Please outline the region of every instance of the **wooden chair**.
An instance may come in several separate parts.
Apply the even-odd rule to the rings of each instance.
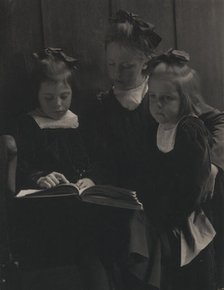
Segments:
[[[13,196],[15,192],[15,178],[17,158],[17,149],[16,144],[13,137],[8,135],[0,136],[0,290],[11,289],[19,289],[18,277],[17,273],[18,267],[18,262],[11,251],[10,242],[9,218],[8,209],[9,201]]]

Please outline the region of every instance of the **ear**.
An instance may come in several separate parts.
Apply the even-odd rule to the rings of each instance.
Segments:
[[[148,71],[149,67],[150,60],[149,59],[145,59],[144,63],[143,64],[142,71],[145,71],[143,72]]]
[[[143,65],[143,70],[146,70],[148,68],[149,62],[150,61],[145,61]]]

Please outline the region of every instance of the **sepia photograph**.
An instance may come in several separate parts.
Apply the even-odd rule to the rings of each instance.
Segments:
[[[224,0],[0,0],[0,290],[224,290]]]

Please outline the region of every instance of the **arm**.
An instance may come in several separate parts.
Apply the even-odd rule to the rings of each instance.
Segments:
[[[194,210],[198,209],[203,202],[207,197],[207,181],[209,177],[211,165],[210,163],[209,148],[206,130],[199,119],[192,118],[182,121],[178,127],[177,132],[174,157],[170,172],[166,173],[169,175],[166,186],[162,186],[163,190],[163,194],[167,199],[166,207],[163,209],[164,213],[163,219],[165,223],[168,223],[170,227],[175,227],[182,224],[182,223]]]
[[[34,121],[28,116],[24,116],[19,119],[17,123],[17,131],[15,135],[16,140],[18,148],[18,155],[17,178],[17,187],[20,188],[32,188],[36,187],[45,188],[53,187],[61,182],[68,183],[68,180],[61,174],[56,172],[52,172],[52,170],[48,170],[42,168],[41,164],[42,156],[41,146],[40,145],[42,141],[39,135],[39,131]]]
[[[211,147],[211,158],[212,164],[213,164],[218,168],[224,170],[224,113],[217,110],[213,108],[208,112],[203,114],[200,117],[204,122],[205,125],[210,132],[212,136],[213,141]]]

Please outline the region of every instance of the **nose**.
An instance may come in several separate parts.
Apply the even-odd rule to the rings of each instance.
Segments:
[[[62,104],[62,101],[60,97],[57,97],[55,100],[55,106],[57,109],[61,108]]]
[[[162,103],[160,99],[158,99],[157,103],[157,107],[160,108],[162,107]]]

